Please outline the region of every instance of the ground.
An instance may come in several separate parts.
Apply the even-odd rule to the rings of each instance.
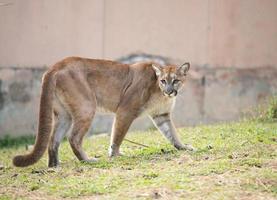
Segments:
[[[219,199],[237,199],[242,200],[277,199],[277,123],[272,123],[252,121],[243,121],[245,122],[184,128],[178,130],[183,142],[192,144],[198,148],[197,152],[176,151],[155,129],[144,132],[128,133],[127,138],[131,140],[149,146],[144,147],[124,141],[122,148],[125,156],[111,159],[107,158],[107,152],[109,140],[109,136],[93,136],[85,140],[84,145],[85,149],[91,157],[98,157],[99,161],[95,163],[80,163],[73,155],[67,141],[62,143],[60,154],[61,166],[57,168],[47,168],[47,154],[35,165],[25,168],[16,168],[11,165],[11,160],[14,155],[27,151],[24,145],[5,145],[0,150],[0,199],[59,199],[63,198],[82,199],[194,199],[214,200]]]

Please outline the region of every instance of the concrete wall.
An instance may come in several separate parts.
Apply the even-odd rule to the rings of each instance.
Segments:
[[[183,91],[177,101],[174,117],[177,126],[193,125],[203,123],[238,120],[244,111],[254,107],[277,92],[277,55],[277,0],[234,0],[230,1],[216,0],[86,0],[79,1],[73,0],[0,0],[0,137],[7,134],[15,135],[34,134],[36,130],[41,79],[42,73],[51,65],[64,57],[72,55],[95,58],[117,59],[130,54],[139,52],[162,56],[158,58],[170,58],[170,62],[178,64],[185,61],[191,61],[192,67],[187,87]],[[92,132],[106,132],[110,130],[112,120],[111,116],[98,115],[94,121]],[[151,128],[151,121],[144,119],[140,119],[131,128]]]
[[[257,105],[261,103],[268,97],[273,94],[277,94],[277,72],[276,68],[270,67],[246,69],[222,68],[213,69],[200,67],[193,70],[191,72],[186,86],[178,96],[175,108],[173,114],[174,121],[177,127],[228,121],[238,120],[244,112],[248,111]],[[45,68],[34,69],[18,68],[0,69],[0,137],[4,135],[20,135],[35,134],[38,121],[38,112],[41,78]],[[109,133],[112,125],[113,116],[97,114],[92,124],[91,133]],[[131,130],[146,129],[153,127],[151,120],[144,118],[140,118],[131,126]]]

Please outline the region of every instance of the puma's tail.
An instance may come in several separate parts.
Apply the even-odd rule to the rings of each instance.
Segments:
[[[25,167],[33,164],[37,162],[43,155],[47,148],[50,136],[52,131],[52,127],[53,103],[54,90],[55,90],[56,83],[54,71],[50,71],[43,75],[42,88],[40,102],[39,121],[38,130],[36,138],[36,141],[33,150],[29,154],[23,155],[18,155],[13,158],[13,164],[18,167]]]

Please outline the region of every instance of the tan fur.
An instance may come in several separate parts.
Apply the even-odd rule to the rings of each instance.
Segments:
[[[61,141],[65,134],[69,131],[69,141],[74,153],[79,160],[86,161],[94,161],[87,157],[86,153],[82,150],[82,141],[90,126],[96,111],[103,110],[115,113],[116,115],[113,126],[109,153],[110,157],[120,155],[119,148],[133,120],[144,113],[148,114],[152,119],[156,125],[169,141],[178,149],[188,149],[188,146],[182,144],[178,138],[174,127],[170,117],[170,113],[175,100],[171,95],[164,95],[163,86],[161,86],[160,79],[164,76],[173,77],[179,77],[182,83],[184,82],[184,74],[181,73],[181,68],[174,66],[168,66],[162,67],[157,64],[147,62],[128,65],[112,61],[70,57],[59,62],[49,69],[45,74],[43,80],[40,107],[38,131],[33,151],[26,155],[21,155],[14,157],[13,162],[15,166],[24,167],[35,163],[42,157],[48,146],[49,162],[49,167],[58,166],[58,148]],[[157,76],[157,70],[162,74]]]

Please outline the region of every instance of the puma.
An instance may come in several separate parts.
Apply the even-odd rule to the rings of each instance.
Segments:
[[[69,144],[77,158],[81,161],[93,161],[93,159],[89,159],[82,147],[82,142],[85,135],[88,131],[94,116],[97,111],[106,111],[115,113],[115,119],[113,124],[109,150],[109,156],[116,156],[120,155],[119,148],[132,122],[138,117],[144,113],[150,116],[156,126],[172,144],[179,150],[193,150],[192,145],[183,145],[178,136],[170,116],[177,94],[185,82],[186,75],[190,67],[189,62],[177,67],[173,65],[163,66],[156,63],[148,62],[142,62],[130,65],[120,63],[112,61],[82,58],[78,57],[69,57],[57,63],[48,70],[43,76],[40,103],[38,131],[34,147],[30,154],[14,156],[13,161],[13,165],[20,167],[25,167],[34,164],[41,158],[48,147],[49,162],[48,167],[54,167],[59,164],[58,151],[61,141],[68,131]]]

